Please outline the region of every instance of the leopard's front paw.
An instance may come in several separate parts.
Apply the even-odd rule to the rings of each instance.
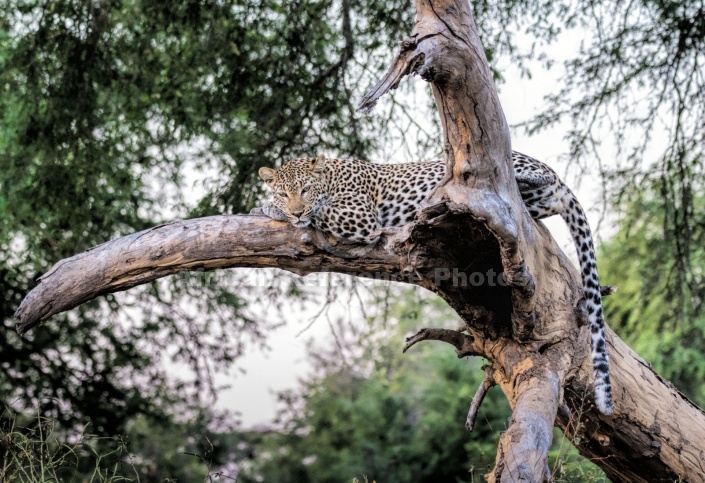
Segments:
[[[280,221],[288,221],[288,217],[278,208],[271,203],[267,202],[261,207],[256,207],[251,210],[249,215],[263,215],[275,220]]]

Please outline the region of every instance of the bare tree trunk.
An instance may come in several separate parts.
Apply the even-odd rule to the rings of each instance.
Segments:
[[[547,453],[556,423],[585,456],[593,460],[615,481],[644,482],[683,480],[705,483],[705,415],[639,358],[613,333],[607,332],[615,400],[615,413],[607,418],[593,409],[589,333],[581,311],[582,291],[578,275],[542,224],[532,221],[523,206],[512,172],[509,135],[467,0],[416,0],[417,23],[410,37],[405,39],[387,74],[360,105],[367,109],[406,74],[417,73],[431,83],[441,117],[448,174],[416,222],[401,229],[389,230],[375,246],[363,247],[332,242],[325,235],[253,216],[222,216],[172,223],[114,240],[54,265],[17,309],[18,329],[22,334],[55,314],[104,294],[119,291],[185,270],[209,270],[234,267],[277,267],[299,274],[330,271],[417,284],[442,296],[467,323],[464,332],[425,328],[407,341],[407,348],[423,340],[441,340],[454,346],[459,356],[480,355],[490,360],[486,381],[478,392],[477,403],[489,385],[499,384],[514,411],[508,428],[500,439],[495,468],[488,476],[489,481],[548,481]],[[472,279],[481,274],[483,283],[477,285]]]

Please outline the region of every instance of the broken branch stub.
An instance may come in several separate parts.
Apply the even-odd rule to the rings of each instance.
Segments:
[[[485,373],[483,380],[479,386],[471,402],[467,417],[465,426],[467,431],[473,431],[475,422],[480,407],[488,390],[496,384],[492,375],[494,371],[491,366],[485,364],[482,368]]]

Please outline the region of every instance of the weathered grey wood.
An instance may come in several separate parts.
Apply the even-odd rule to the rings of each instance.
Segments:
[[[287,224],[274,221],[262,216],[233,215],[229,216],[217,216],[169,223],[111,241],[59,262],[40,278],[38,286],[29,293],[16,312],[18,332],[23,333],[57,313],[70,309],[101,295],[128,289],[183,270],[210,270],[234,267],[277,267],[302,275],[317,271],[333,271],[360,275],[361,271],[382,280],[395,265],[398,257],[381,243],[371,247],[343,246],[315,231],[297,230]],[[365,263],[360,263],[356,253],[364,253]]]

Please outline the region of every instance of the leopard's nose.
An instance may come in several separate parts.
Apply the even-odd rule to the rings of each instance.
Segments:
[[[300,218],[303,213],[303,210],[299,210],[301,211],[291,211],[292,215],[298,218]]]

